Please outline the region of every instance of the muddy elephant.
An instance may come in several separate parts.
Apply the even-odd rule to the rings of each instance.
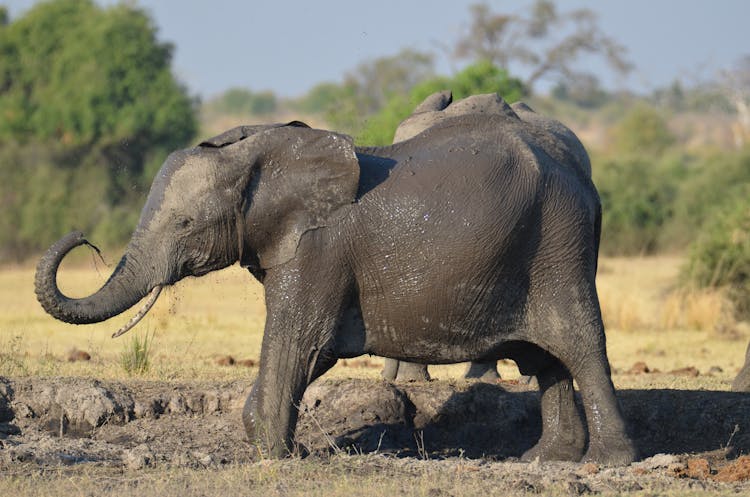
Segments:
[[[37,299],[50,315],[72,324],[104,321],[148,297],[127,328],[145,314],[162,288],[188,276],[199,276],[238,262],[264,285],[267,314],[258,375],[242,413],[246,433],[268,456],[281,457],[293,451],[299,404],[307,386],[341,359],[370,354],[411,362],[446,363],[512,358],[524,374],[537,375],[541,394],[542,436],[525,458],[589,460],[604,464],[627,464],[636,458],[612,384],[595,281],[601,217],[599,197],[590,177],[589,159],[577,138],[563,125],[536,115],[527,106],[501,104],[501,112],[449,115],[415,137],[388,147],[360,148],[346,135],[310,128],[301,123],[237,127],[196,146],[170,154],[154,180],[138,224],[124,254],[107,282],[90,297],[68,298],[56,287],[58,264],[72,248],[88,242],[80,232],[73,232],[55,243],[39,261],[35,280]],[[580,387],[585,423],[574,403],[573,378]]]
[[[739,392],[750,392],[750,343],[746,350],[745,361],[743,366],[734,380],[732,384],[732,390]]]
[[[445,110],[453,101],[452,91],[446,90],[434,93],[426,98],[421,104],[417,106],[412,114],[399,124],[394,134],[394,144],[412,138],[437,123],[445,117]],[[388,380],[398,382],[422,381],[431,380],[426,364],[413,363],[386,358],[381,375]],[[470,362],[463,378],[492,382],[500,378],[495,360],[483,362]],[[469,100],[471,108],[464,107],[465,113],[475,113],[479,111],[492,112],[503,107],[500,103],[499,97],[495,94],[491,94]],[[459,113],[454,110],[453,114]]]

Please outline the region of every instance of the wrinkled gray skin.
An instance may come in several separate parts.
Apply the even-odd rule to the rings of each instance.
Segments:
[[[428,97],[414,110],[413,114],[400,123],[394,134],[394,144],[412,138],[443,119],[446,114],[444,110],[452,103],[452,93],[447,90],[432,94]],[[431,379],[426,364],[420,364],[386,358],[381,375],[387,380],[397,382],[426,381]],[[484,362],[471,362],[464,376],[465,378],[491,382],[498,380],[500,376],[497,370],[496,360]],[[465,109],[471,113],[480,105],[487,108],[482,111],[492,112],[503,109],[500,98],[495,94],[474,97],[472,100],[474,109]]]
[[[732,384],[732,390],[739,392],[750,392],[750,343],[746,351],[745,362],[743,367],[738,374],[734,380]]]
[[[585,152],[573,134],[561,125],[537,115],[521,104],[497,113],[464,114],[447,117],[411,139],[383,148],[355,148],[350,137],[295,124],[238,127],[192,148],[171,154],[155,179],[137,227],[118,266],[102,288],[89,297],[74,299],[62,295],[55,282],[59,262],[72,248],[86,242],[79,232],[60,239],[42,258],[37,268],[36,294],[44,309],[55,317],[74,324],[101,321],[128,309],[153,290],[239,262],[264,284],[267,315],[258,376],[244,409],[243,420],[248,435],[268,456],[281,457],[293,450],[299,403],[307,386],[342,358],[371,354],[412,362],[447,363],[513,358],[523,373],[538,376],[544,433],[525,458],[589,460],[604,464],[626,464],[637,457],[628,437],[611,379],[595,282],[601,210]],[[586,417],[584,425],[573,400],[573,377],[579,386]]]

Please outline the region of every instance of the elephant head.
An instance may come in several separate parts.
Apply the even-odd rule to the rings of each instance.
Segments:
[[[58,320],[78,324],[100,322],[123,312],[150,294],[150,298],[132,320],[115,335],[123,333],[136,324],[154,303],[161,289],[188,276],[199,276],[228,266],[238,261],[261,280],[266,270],[294,258],[299,238],[307,231],[325,225],[334,212],[354,201],[358,189],[359,168],[351,137],[330,132],[312,129],[303,123],[294,122],[283,125],[241,126],[207,140],[196,147],[171,153],[156,176],[136,228],[121,259],[107,282],[93,295],[83,298],[70,298],[62,294],[56,283],[57,270],[64,256],[76,246],[88,243],[81,232],[73,232],[55,243],[42,258],[37,268],[35,281],[37,298],[46,311]]]

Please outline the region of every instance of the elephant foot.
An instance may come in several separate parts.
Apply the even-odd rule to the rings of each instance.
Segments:
[[[585,447],[585,440],[582,432],[574,436],[565,437],[561,436],[542,437],[536,445],[524,453],[521,457],[521,461],[530,462],[538,459],[541,461],[570,461],[577,462],[581,460],[583,456]]]
[[[277,435],[273,435],[274,430],[269,426],[267,422],[264,422],[259,414],[256,389],[255,385],[245,404],[242,414],[242,420],[248,440],[255,447],[260,458],[265,459],[279,459],[287,457],[296,452],[294,441],[289,437],[285,437]]]
[[[423,381],[428,381],[431,379],[427,369],[427,365],[394,360],[395,359],[386,359],[384,368],[381,374],[384,378],[390,381],[399,383]]]
[[[488,362],[471,362],[464,376],[465,379],[474,379],[485,382],[491,383],[495,382],[501,378],[496,366],[496,361],[490,361]]]
[[[626,466],[635,461],[639,458],[637,450],[632,442],[628,439],[619,438],[607,440],[606,444],[598,443],[590,444],[588,449],[581,462],[592,462],[604,466]]]

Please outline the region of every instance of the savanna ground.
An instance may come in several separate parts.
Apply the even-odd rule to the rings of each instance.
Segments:
[[[750,492],[750,421],[750,395],[729,392],[730,384],[743,362],[750,331],[745,323],[734,322],[720,293],[685,293],[677,291],[679,257],[602,259],[598,279],[614,379],[633,438],[645,459],[628,467],[602,468],[591,464],[520,462],[517,457],[534,443],[540,432],[538,398],[533,388],[521,380],[513,362],[500,362],[501,381],[493,385],[460,381],[465,365],[431,366],[432,382],[392,386],[380,379],[381,358],[365,357],[343,361],[310,388],[303,402],[299,427],[300,454],[284,461],[268,461],[244,440],[239,412],[257,371],[264,316],[262,288],[244,271],[236,267],[179,284],[164,295],[136,330],[115,341],[109,335],[130,317],[125,315],[106,323],[79,327],[57,322],[45,315],[33,297],[33,268],[6,268],[0,271],[0,494],[5,495],[195,495],[515,495],[523,493],[553,495],[735,495]],[[60,271],[60,285],[67,294],[82,296],[105,281],[110,270],[81,249]],[[149,338],[150,365],[143,373],[126,373],[122,358],[135,352],[134,339]]]

